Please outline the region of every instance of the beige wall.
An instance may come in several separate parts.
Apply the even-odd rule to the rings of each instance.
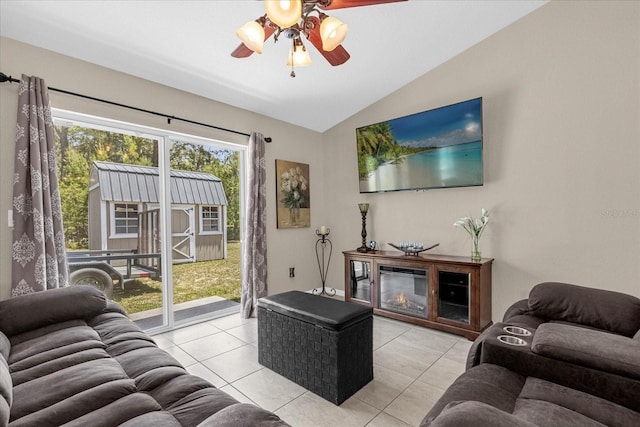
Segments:
[[[4,39],[0,41],[0,62],[4,73],[16,75],[22,72],[44,77],[50,85],[246,131],[259,130],[275,139],[268,148],[269,242],[269,282],[272,293],[290,289],[308,289],[319,284],[312,230],[276,230],[273,161],[278,158],[311,164],[312,226],[329,225],[334,246],[328,284],[343,290],[343,260],[340,252],[360,246],[360,216],[355,203],[365,201],[371,204],[368,226],[369,238],[386,243],[411,239],[442,244],[433,252],[465,256],[470,254],[470,243],[465,233],[451,224],[463,215],[478,215],[481,207],[491,209],[492,220],[481,242],[483,255],[495,258],[493,280],[493,318],[498,321],[507,306],[516,299],[525,297],[534,283],[550,280],[564,281],[640,295],[640,42],[640,2],[552,2],[321,135],[313,132],[125,75]],[[484,97],[485,183],[483,187],[361,195],[358,191],[354,129],[360,126],[476,97]],[[16,85],[2,85],[0,182],[11,182]],[[58,107],[165,128],[162,120],[54,94],[51,102]],[[0,201],[0,298],[9,295],[10,235],[5,220],[10,204],[10,187],[4,184]],[[203,129],[174,123],[170,129],[216,137]],[[288,266],[296,266],[296,279],[287,278]]]
[[[291,289],[308,289],[320,284],[313,245],[316,237],[312,229],[277,230],[275,212],[275,158],[310,164],[312,225],[317,226],[326,221],[323,199],[324,191],[321,134],[167,87],[21,43],[5,38],[0,38],[0,61],[2,73],[19,78],[21,73],[43,77],[49,86],[97,97],[245,132],[258,131],[273,138],[273,142],[267,145],[267,166],[269,282],[271,294]],[[10,296],[11,232],[7,225],[7,211],[11,208],[12,192],[14,132],[15,128],[18,84],[0,84],[0,300]],[[174,121],[168,126],[165,119],[50,91],[51,101],[53,107],[237,143],[246,143],[247,138]],[[293,280],[287,276],[290,265],[296,267],[296,276]]]
[[[552,2],[330,130],[323,136],[326,162],[325,185],[331,196],[331,225],[337,248],[356,248],[360,242],[360,218],[356,202],[370,202],[369,237],[383,243],[410,239],[440,244],[435,253],[469,256],[472,245],[465,232],[451,225],[463,215],[479,216],[481,206],[491,210],[491,221],[481,241],[483,256],[495,258],[493,269],[493,319],[499,320],[510,302],[526,296],[532,285],[542,281],[564,281],[640,295],[640,2]],[[485,185],[481,187],[360,195],[357,187],[355,128],[372,123],[480,96],[484,99],[484,147]],[[330,279],[338,284],[343,278],[337,267],[330,272]]]

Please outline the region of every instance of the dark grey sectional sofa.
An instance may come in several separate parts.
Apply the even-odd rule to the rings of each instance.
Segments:
[[[288,426],[274,414],[252,405],[242,404],[201,378],[191,375],[170,355],[156,346],[153,340],[128,319],[121,307],[105,298],[104,294],[91,287],[79,286],[48,291],[0,301],[0,425],[19,426],[163,426]]]
[[[468,355],[467,371],[451,385],[422,421],[421,427],[464,426],[615,426],[628,427],[640,425],[640,299],[620,293],[561,283],[547,283],[538,284],[532,289],[528,299],[516,302],[506,312],[503,321],[486,330],[474,343]],[[499,336],[521,339],[516,346],[499,340]],[[519,326],[519,336],[504,331],[505,326]]]

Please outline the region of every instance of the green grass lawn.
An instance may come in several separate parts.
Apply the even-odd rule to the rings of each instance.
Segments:
[[[227,259],[173,265],[174,304],[186,302],[213,296],[217,296],[239,302],[241,293],[240,272],[240,241],[228,242]],[[160,281],[148,278],[141,278],[126,283],[124,292],[119,286],[115,286],[111,299],[123,306],[128,313],[133,313],[162,307],[162,287]]]

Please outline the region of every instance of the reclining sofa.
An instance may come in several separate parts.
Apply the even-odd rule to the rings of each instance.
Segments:
[[[502,322],[495,324],[481,334],[471,347],[468,357],[466,372],[456,379],[422,421],[421,427],[464,426],[615,426],[628,427],[640,425],[640,299],[620,293],[562,283],[547,282],[536,285],[531,291],[528,299],[516,302],[506,312]]]
[[[203,426],[288,426],[274,414],[252,405],[240,403],[205,380],[189,374],[175,359],[155,345],[154,341],[128,319],[123,309],[95,288],[86,286],[74,286],[14,298],[0,302],[0,425],[19,426],[152,426],[156,427]]]

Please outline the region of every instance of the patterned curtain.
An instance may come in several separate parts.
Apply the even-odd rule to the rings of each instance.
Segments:
[[[13,183],[13,216],[14,220],[12,258],[12,296],[16,296],[68,285],[68,269],[65,252],[65,244],[57,173],[53,123],[47,87],[43,79],[23,75],[20,83],[16,135],[15,158],[15,171]]]
[[[249,140],[249,161],[248,196],[245,227],[246,244],[243,254],[243,266],[241,304],[241,314],[244,319],[256,314],[257,299],[267,295],[267,268],[266,219],[266,170],[264,154],[265,150],[265,143],[263,135],[259,133],[252,133]]]

